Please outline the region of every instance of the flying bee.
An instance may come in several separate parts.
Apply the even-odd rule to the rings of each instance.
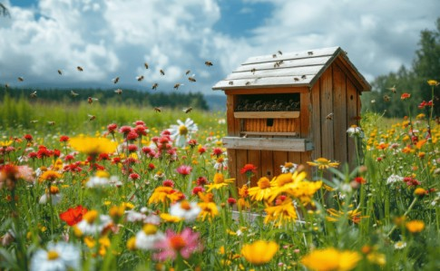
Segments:
[[[136,79],[137,81],[141,81],[145,78],[144,77],[142,74],[141,76],[137,76]]]
[[[165,72],[161,69],[160,68],[160,73],[163,77],[165,74]]]
[[[384,95],[383,98],[383,99],[385,102],[389,102],[390,101],[390,97],[388,95]]]
[[[332,120],[333,119],[333,115],[335,114],[331,113],[327,115],[326,118],[328,120]]]
[[[48,125],[54,126],[55,125],[55,121],[48,121],[48,123],[47,121]]]
[[[145,68],[148,69],[149,69],[149,66],[147,62],[145,62],[144,65]]]
[[[196,82],[196,79],[193,77],[188,77],[188,80],[192,82]]]
[[[213,66],[213,63],[210,61],[205,61],[205,65],[208,66]]]
[[[251,72],[254,74],[255,74],[256,70],[254,67],[252,70],[251,68]]]
[[[158,113],[162,112],[162,108],[160,107],[154,107],[155,112],[159,112]]]
[[[114,92],[120,95],[121,95],[123,91],[121,90],[123,89],[119,89],[119,88],[114,91]]]
[[[89,97],[88,98],[88,103],[91,104],[95,101],[99,101],[98,100],[97,98]]]
[[[75,92],[72,90],[71,90],[70,94],[74,97],[78,96],[79,94]]]
[[[174,86],[174,89],[178,90],[181,85],[184,85],[180,83],[176,83]]]
[[[282,55],[282,51],[278,50],[278,54]]]
[[[185,74],[187,75],[192,71],[189,70],[187,70]]]
[[[386,89],[393,91],[391,92],[396,93],[396,88],[394,84],[392,87]]]
[[[192,107],[188,107],[188,108],[183,109],[183,112],[188,113],[192,111],[194,109]]]
[[[5,84],[4,86],[6,90],[7,89],[9,88],[9,84]]]
[[[83,71],[83,68],[81,66],[77,66],[77,70],[81,72]]]
[[[61,70],[59,68],[58,70],[58,74],[61,75],[63,74]]]
[[[89,118],[89,121],[92,121],[96,119],[96,116],[94,115],[87,114]]]
[[[18,81],[23,82],[24,80],[24,78],[22,77],[18,77]]]
[[[112,79],[113,83],[116,84],[118,83],[120,78],[118,77],[114,77],[116,78]]]
[[[37,91],[35,91],[31,93],[30,96],[32,98],[36,98],[37,96]]]
[[[158,86],[158,83],[154,83],[152,87],[153,90],[156,90]]]

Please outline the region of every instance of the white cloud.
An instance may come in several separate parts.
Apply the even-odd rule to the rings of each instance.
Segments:
[[[397,70],[402,64],[409,66],[416,50],[420,31],[424,29],[433,29],[440,3],[436,0],[424,0],[420,2],[392,0],[388,1],[370,0],[345,1],[331,0],[300,1],[262,0],[245,0],[238,13],[243,17],[251,10],[255,10],[253,5],[263,2],[273,4],[273,10],[266,10],[260,15],[262,24],[251,31],[251,35],[234,35],[219,32],[215,26],[228,23],[221,9],[222,0],[41,0],[32,8],[10,7],[11,18],[0,18],[0,82],[18,85],[17,76],[23,76],[28,84],[43,83],[66,87],[70,84],[80,82],[110,86],[112,77],[120,76],[120,83],[150,89],[153,82],[158,82],[160,90],[172,90],[175,83],[185,83],[184,90],[211,92],[211,86],[224,77],[250,56],[273,53],[279,50],[286,52],[332,46],[340,46],[349,53],[350,59],[370,81],[376,76]],[[189,69],[196,74],[197,83],[189,83],[184,73]],[[203,64],[208,60],[214,62],[214,67],[207,67]],[[134,79],[143,74],[146,80],[139,82]],[[85,69],[82,73],[75,69],[79,65]],[[58,68],[63,70],[63,77],[57,74]],[[150,67],[147,71],[143,63],[147,61]],[[160,75],[159,69],[165,70],[166,76]],[[9,7],[10,1],[2,1]]]

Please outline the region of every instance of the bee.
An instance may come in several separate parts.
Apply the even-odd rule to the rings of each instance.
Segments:
[[[313,55],[313,51],[308,51],[308,55],[311,56]]]
[[[136,76],[137,81],[142,81],[144,78],[144,76],[142,75],[137,77]]]
[[[188,107],[188,108],[183,109],[183,112],[188,113],[192,111],[194,109],[192,107]]]
[[[31,93],[30,96],[32,98],[36,98],[37,96],[37,91],[35,91]]]
[[[181,85],[182,85],[184,84],[177,83],[174,85],[174,89],[178,90]]]
[[[152,87],[153,90],[156,90],[158,86],[158,83],[154,83]]]
[[[94,115],[87,114],[89,118],[89,121],[92,121],[96,119],[96,116]]]
[[[278,50],[278,54],[282,55],[282,51]]]
[[[6,90],[7,89],[9,88],[9,84],[5,84],[4,86]]]
[[[390,101],[390,97],[388,95],[384,95],[383,98],[385,102],[389,102]]]
[[[302,79],[306,79],[306,75],[302,75],[301,78]]]
[[[326,118],[328,120],[332,120],[333,119],[333,115],[335,114],[331,113],[327,115]]]
[[[162,108],[160,107],[154,107],[155,112],[159,112],[158,113],[162,112]]]
[[[81,66],[77,66],[77,70],[81,72],[83,71],[83,68]]]
[[[38,120],[31,120],[30,123],[34,124],[38,122]]]
[[[119,89],[119,88],[114,91],[114,92],[120,95],[121,95],[123,91],[121,90],[123,89]]]
[[[61,70],[59,68],[58,70],[58,74],[61,75],[63,74]]]
[[[396,88],[394,84],[392,87],[386,89],[393,91],[391,92],[396,93]]]
[[[113,83],[116,84],[118,83],[120,78],[118,77],[114,77],[116,78],[112,79]]]
[[[18,81],[23,82],[24,80],[24,78],[22,77],[18,77]]]
[[[278,56],[275,54],[273,54],[272,57],[275,58]]]
[[[248,81],[244,84],[247,86],[251,84],[250,81]]]
[[[161,69],[160,68],[160,73],[163,77],[165,74],[165,72]]]
[[[229,85],[233,85],[233,81],[229,81],[228,83]]]
[[[72,90],[71,90],[70,94],[74,97],[78,96],[79,94],[75,92]]]
[[[294,76],[294,81],[299,81],[299,78],[295,77]]]
[[[145,68],[148,69],[149,69],[149,66],[147,62],[145,62],[144,65]]]
[[[48,125],[54,126],[55,125],[55,121],[48,121],[48,123],[47,121]]]
[[[251,72],[254,74],[255,74],[256,70],[254,67],[252,70],[251,68]]]
[[[213,63],[209,61],[205,61],[205,65],[208,66],[213,66]]]
[[[191,71],[192,70],[187,70],[185,74],[188,75]]]
[[[196,82],[196,79],[193,77],[188,77],[188,80],[192,82]]]
[[[88,103],[91,104],[95,101],[99,101],[98,100],[97,98],[89,97],[88,98]]]

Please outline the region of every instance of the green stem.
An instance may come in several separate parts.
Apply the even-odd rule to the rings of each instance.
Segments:
[[[412,209],[417,201],[417,199],[419,198],[415,197],[405,213],[404,213],[403,217],[406,217],[408,214]],[[397,225],[394,225],[392,229],[390,231],[386,236],[389,237],[397,227]]]

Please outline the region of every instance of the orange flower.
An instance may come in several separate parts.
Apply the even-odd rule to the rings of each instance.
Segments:
[[[414,220],[406,223],[405,225],[409,232],[414,233],[418,233],[422,231],[424,229],[425,225],[423,221],[419,220]]]
[[[401,100],[405,100],[410,98],[411,96],[411,94],[407,93],[403,93],[401,96]]]
[[[83,218],[83,216],[88,210],[80,205],[74,208],[70,208],[66,211],[62,213],[59,215],[61,220],[65,221],[69,226],[72,226],[80,222]]]

